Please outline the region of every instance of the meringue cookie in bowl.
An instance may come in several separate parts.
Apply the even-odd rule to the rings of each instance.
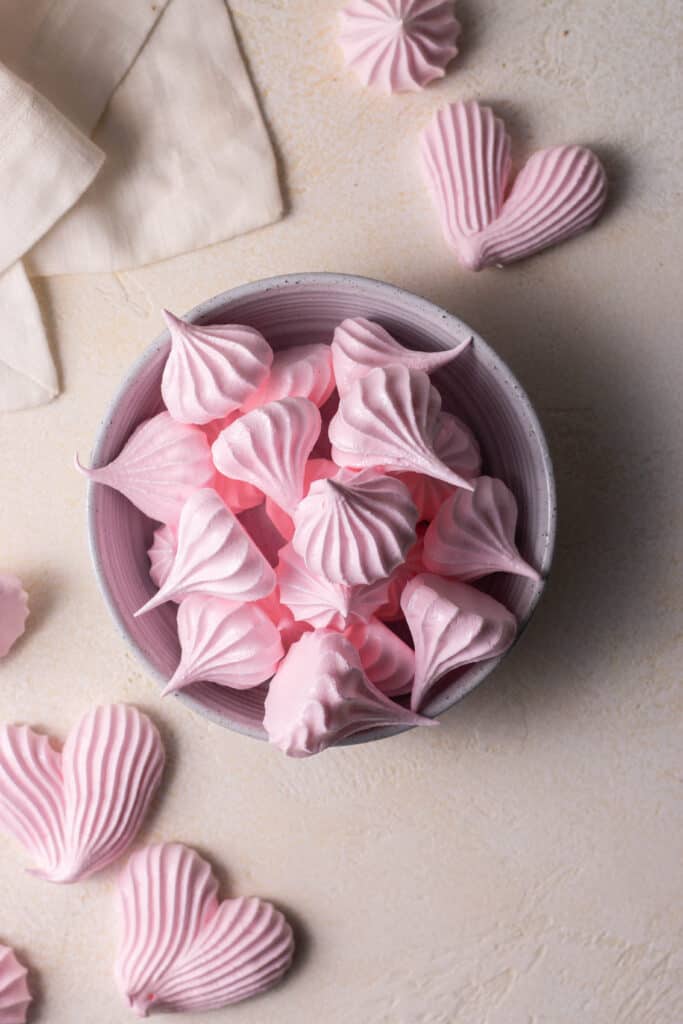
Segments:
[[[398,474],[398,478],[405,484],[418,511],[418,522],[429,522],[435,517],[442,505],[456,490],[454,486],[421,473],[410,472]]]
[[[330,349],[327,344],[314,344],[291,347],[276,353],[268,375],[258,390],[253,393],[242,405],[243,413],[257,407],[286,397],[304,397],[320,407],[325,403],[333,391],[335,383],[332,368]]]
[[[28,596],[19,578],[13,575],[0,573],[0,658],[6,656],[17,640],[23,635],[29,612],[28,601]]]
[[[403,615],[400,603],[400,598],[406,583],[416,575],[424,571],[423,557],[424,527],[418,525],[418,538],[408,552],[406,558],[392,573],[388,579],[388,585],[385,600],[375,613],[376,617],[383,621],[395,621],[401,619]]]
[[[366,623],[356,623],[347,628],[344,634],[357,649],[362,667],[370,682],[385,694],[392,697],[409,692],[415,672],[415,660],[414,651],[398,636],[382,622],[372,617]]]
[[[434,437],[434,450],[439,459],[443,462],[452,470],[470,481],[480,474],[482,463],[480,447],[473,433],[465,423],[453,414],[442,412],[439,417]]]
[[[25,1024],[29,1007],[32,1001],[27,979],[28,971],[17,958],[15,953],[10,947],[0,944],[0,1024]]]
[[[152,544],[147,552],[150,564],[149,574],[156,586],[160,588],[166,581],[173,563],[177,549],[177,535],[174,529],[166,525],[162,525],[154,531]]]
[[[329,459],[323,458],[309,458],[305,466],[304,477],[303,496],[308,495],[312,483],[317,480],[323,480],[336,475],[339,471],[339,467]],[[286,541],[291,540],[294,534],[294,524],[292,518],[271,499],[266,498],[266,510],[274,525]]]

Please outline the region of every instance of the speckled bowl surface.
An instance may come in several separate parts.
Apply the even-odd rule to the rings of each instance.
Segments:
[[[364,278],[332,274],[301,274],[263,280],[230,290],[201,304],[185,316],[196,323],[246,323],[261,331],[275,349],[330,340],[335,327],[343,318],[361,315],[377,321],[408,347],[426,350],[449,348],[471,335],[475,341],[464,355],[432,376],[443,397],[443,408],[455,412],[470,425],[481,445],[485,472],[503,479],[516,495],[519,507],[518,542],[522,555],[546,577],[552,560],[556,515],[553,473],[545,438],[530,402],[509,369],[484,340],[459,319],[427,301],[391,285]],[[90,483],[87,502],[88,527],[93,562],[104,597],[122,634],[150,673],[162,684],[173,674],[180,654],[175,624],[176,606],[169,603],[137,619],[132,615],[154,592],[146,553],[154,526],[116,490]],[[128,374],[101,425],[92,456],[92,466],[104,465],[117,455],[133,430],[145,419],[162,410],[160,386],[163,367],[171,340],[166,330],[150,345]],[[196,683],[175,697],[217,723],[261,739],[265,686],[240,692],[209,683]],[[479,584],[516,614],[522,631],[537,604],[544,584],[500,573]],[[497,666],[498,658],[456,671],[437,688],[423,713],[437,717],[475,687]],[[402,730],[379,729],[366,731],[345,742],[360,742],[380,738]]]

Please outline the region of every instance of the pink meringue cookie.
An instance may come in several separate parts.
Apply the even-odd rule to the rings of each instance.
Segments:
[[[212,447],[213,460],[218,470],[226,476],[251,483],[287,511],[293,511],[303,494],[305,464],[321,430],[321,418],[318,408],[306,398],[285,398],[252,410],[223,431]]]
[[[480,448],[475,436],[467,425],[455,415],[443,411],[439,418],[434,438],[434,449],[436,454],[450,469],[471,481],[480,474],[482,463]]]
[[[76,467],[92,481],[112,487],[122,493],[144,514],[157,521],[173,524],[177,523],[183,505],[193,491],[212,484],[215,473],[207,440],[201,429],[176,422],[168,412],[163,412],[141,424],[132,434],[117,457],[106,466],[90,469],[83,468],[76,456]]]
[[[590,150],[576,146],[561,146],[543,150],[532,155],[508,191],[508,182],[511,168],[510,139],[501,120],[495,117],[490,109],[472,101],[455,103],[437,112],[421,139],[422,158],[426,179],[440,217],[445,240],[467,268],[474,270],[518,260],[572,237],[591,226],[602,211],[607,195],[606,175],[598,158]]]
[[[288,397],[301,397],[311,400],[316,406],[321,407],[333,392],[334,384],[330,347],[326,344],[308,344],[280,350],[275,353],[270,372],[258,390],[251,395],[243,404],[242,408],[245,413],[253,409],[273,401]]]
[[[161,390],[166,407],[175,420],[183,423],[204,424],[227,415],[239,409],[259,387],[266,378],[273,360],[273,352],[266,340],[258,331],[248,326],[227,324],[205,325],[187,323],[165,310],[164,315],[171,338],[171,349],[163,371]]]
[[[27,618],[29,613],[28,602],[28,597],[19,578],[13,575],[0,573],[0,658],[6,656],[18,638],[23,635]]]
[[[329,433],[333,459],[340,466],[363,467],[382,467],[387,471],[401,472],[408,471],[421,472],[459,487],[471,489],[472,485],[461,475],[453,471],[439,459],[434,450],[434,438],[439,421],[442,400],[424,372],[409,369],[401,364],[373,369],[368,375],[358,380],[341,400],[339,408],[330,425]]]
[[[0,729],[0,826],[18,840],[31,853],[35,866],[31,873],[52,882],[71,883],[101,870],[120,856],[136,836],[161,778],[165,753],[157,729],[147,717],[128,705],[112,705],[96,708],[85,715],[70,732],[61,754],[51,744],[49,739],[24,726],[5,726]]]
[[[223,501],[236,515],[256,507],[265,501],[265,495],[259,489],[251,484],[241,480],[230,479],[217,471],[213,486]]]
[[[381,325],[361,317],[345,319],[335,330],[331,346],[332,359],[337,387],[340,395],[345,395],[356,381],[366,376],[372,369],[397,364],[403,365],[410,369],[431,373],[455,359],[470,346],[472,339],[468,338],[452,349],[433,352],[414,351],[406,348],[397,341]]]
[[[304,497],[309,493],[312,483],[317,480],[322,480],[336,475],[339,471],[339,467],[329,459],[323,458],[309,458],[306,464],[304,472]],[[266,511],[275,526],[286,541],[291,540],[294,534],[294,524],[292,518],[271,499],[266,498]]]
[[[171,694],[199,680],[239,689],[252,688],[270,678],[284,653],[278,630],[266,613],[255,604],[236,604],[221,599],[194,594],[181,601],[178,612],[177,625],[182,654],[178,668],[164,690],[163,695]]]
[[[312,573],[292,546],[288,544],[280,550],[277,575],[281,601],[292,613],[295,619],[306,621],[316,628],[327,627],[343,629],[353,621],[366,621],[386,599],[388,591],[388,580],[380,580],[369,585],[348,586],[331,582]]]
[[[270,742],[290,756],[304,757],[319,753],[327,747],[365,729],[382,726],[397,726],[434,725],[433,721],[414,714],[394,703],[369,681],[362,668],[359,653],[348,638],[338,633],[322,631],[306,634],[291,648],[271,681],[265,703],[264,725]]]
[[[161,587],[167,579],[174,560],[177,549],[177,535],[174,529],[165,524],[155,530],[152,544],[147,552],[150,563],[150,576],[157,587]]]
[[[12,949],[4,945],[0,945],[0,1024],[25,1024],[29,1007],[32,1001],[27,979],[28,971],[18,959]]]
[[[423,557],[423,536],[420,532],[418,538],[409,551],[404,562],[393,571],[388,580],[387,596],[385,602],[375,611],[375,616],[382,621],[395,621],[401,619],[403,615],[400,603],[400,599],[407,582],[416,575],[424,571]],[[421,531],[425,528],[417,528]]]
[[[424,565],[428,571],[468,581],[496,572],[506,572],[524,576],[538,582],[540,575],[521,556],[515,544],[515,536],[518,512],[515,497],[502,481],[483,475],[476,480],[473,493],[458,490],[442,507],[426,532],[424,546]]]
[[[374,618],[365,623],[354,623],[344,633],[358,651],[362,668],[370,682],[386,695],[391,697],[410,692],[415,670],[415,659],[414,650],[382,622]]]
[[[354,70],[364,85],[378,87],[386,93],[419,91],[434,80],[444,76],[446,67],[457,54],[457,40],[460,33],[460,26],[454,15],[454,0],[351,0],[340,14],[341,25],[340,40],[346,64]]]
[[[195,851],[183,845],[170,843],[143,848],[132,855],[118,879],[122,929],[115,969],[116,981],[129,1007],[137,1017],[147,1017],[150,1012],[176,1012],[201,1013],[229,1005],[267,990],[281,979],[291,964],[294,947],[293,932],[283,915],[269,903],[256,898],[218,899],[218,884],[210,865]]]
[[[236,601],[252,601],[267,596],[275,586],[275,576],[272,568],[235,516],[212,489],[202,489],[194,493],[183,506],[179,521],[177,550],[166,581],[153,597],[134,614],[138,616],[170,600],[181,600],[193,593]]]
[[[420,473],[409,472],[398,474],[398,478],[405,484],[418,511],[418,522],[429,522],[435,517],[443,503],[457,490],[454,486]]]
[[[367,469],[358,473],[342,469],[336,476],[313,483],[306,498],[301,501],[294,515],[295,531],[292,544],[311,572],[334,582],[349,586],[372,583],[389,575],[404,560],[408,550],[416,538],[417,511],[405,486],[397,479]]]
[[[498,656],[508,649],[514,641],[517,627],[514,615],[493,598],[465,583],[450,581],[434,575],[420,574],[406,585],[401,600],[401,605],[413,638],[415,651],[415,676],[411,699],[411,706],[414,711],[422,705],[427,694],[438,681],[456,668]]]
[[[285,653],[306,632],[312,631],[313,627],[307,622],[295,620],[290,610],[281,602],[278,586],[270,595],[256,603],[265,613],[276,627]]]

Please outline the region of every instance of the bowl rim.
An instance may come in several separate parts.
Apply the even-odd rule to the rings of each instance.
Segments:
[[[279,289],[294,287],[304,284],[332,288],[350,285],[374,295],[390,296],[431,317],[447,323],[454,334],[472,338],[487,363],[496,365],[505,373],[505,385],[515,390],[515,398],[537,439],[545,485],[544,501],[548,510],[548,525],[540,568],[540,576],[524,617],[519,620],[513,647],[525,631],[543,593],[553,560],[557,526],[557,509],[555,477],[547,439],[534,408],[526,392],[504,359],[474,330],[456,315],[425,298],[396,285],[366,276],[332,272],[302,272],[265,278],[229,289],[201,302],[183,315],[183,319],[194,323],[222,309],[228,304]],[[117,630],[151,676],[164,686],[167,681],[130,633],[110,590],[98,548],[95,515],[96,483],[87,481],[86,514],[89,551],[98,585]],[[99,466],[112,421],[120,404],[136,377],[170,339],[168,329],[164,329],[143,351],[126,372],[99,424],[91,454],[91,466]],[[465,686],[450,698],[446,689],[424,713],[429,717],[436,718],[461,700],[491,674],[506,655],[507,651],[500,655],[471,666]],[[173,695],[186,706],[216,724],[252,738],[264,740],[265,736],[254,727],[236,721],[207,707],[189,693],[180,691]],[[354,745],[410,731],[414,726],[392,726],[367,730],[350,737],[336,746]]]

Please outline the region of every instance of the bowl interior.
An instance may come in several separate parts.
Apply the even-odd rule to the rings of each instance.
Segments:
[[[409,348],[428,350],[447,348],[472,335],[474,342],[464,354],[432,378],[443,395],[443,405],[468,423],[481,444],[485,472],[503,479],[515,495],[519,506],[518,542],[522,555],[545,576],[551,563],[555,515],[552,471],[544,436],[527,398],[508,368],[484,342],[461,321],[432,304],[392,286],[361,278],[321,274],[274,279],[235,289],[198,306],[187,317],[194,322],[246,323],[261,331],[275,349],[313,342],[330,342],[334,327],[346,317],[363,316],[376,320]],[[147,555],[154,526],[120,494],[105,486],[90,484],[88,498],[89,532],[94,563],[105,598],[120,629],[152,674],[165,682],[176,668],[180,653],[175,626],[175,605],[169,603],[137,619],[132,615],[154,592]],[[115,458],[136,426],[162,409],[160,383],[170,338],[164,331],[131,370],[101,426],[91,464],[100,466]],[[219,723],[261,738],[265,686],[241,692],[208,683],[197,683],[177,697]],[[479,584],[516,614],[522,631],[540,595],[543,584],[499,573]],[[456,671],[441,684],[423,711],[435,717],[479,683],[498,664],[496,659]],[[353,739],[374,739],[398,730],[370,730]]]

